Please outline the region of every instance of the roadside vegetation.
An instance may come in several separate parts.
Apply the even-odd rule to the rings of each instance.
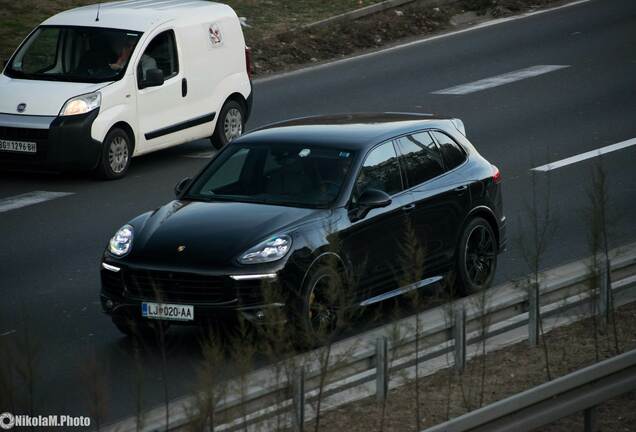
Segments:
[[[256,75],[263,75],[298,68],[304,65],[317,63],[351,55],[361,51],[376,49],[403,39],[436,33],[458,26],[495,17],[501,17],[565,2],[564,0],[472,0],[440,1],[438,6],[416,0],[408,4],[354,20],[347,20],[319,26],[305,27],[309,24],[376,3],[381,0],[226,0],[244,20],[247,44],[253,48]],[[0,59],[7,59],[27,34],[40,22],[58,12],[83,5],[94,4],[97,0],[0,0]],[[463,17],[458,22],[451,20],[455,16]]]

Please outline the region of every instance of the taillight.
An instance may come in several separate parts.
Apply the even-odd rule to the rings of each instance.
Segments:
[[[249,79],[252,79],[252,76],[254,72],[254,69],[252,59],[252,53],[251,48],[247,47],[246,46],[245,51],[246,69]]]
[[[501,174],[498,168],[494,165],[492,165],[493,174],[492,177],[494,183],[497,184],[501,182],[502,181]]]

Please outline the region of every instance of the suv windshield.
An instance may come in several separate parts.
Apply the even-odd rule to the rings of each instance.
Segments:
[[[40,26],[23,44],[13,57],[5,72],[7,76],[14,78],[95,83],[119,80],[124,74],[131,55],[141,35],[141,32],[100,28],[55,26]]]
[[[324,208],[330,206],[336,199],[351,167],[354,152],[348,150],[307,146],[300,144],[280,144],[262,145],[236,144],[229,147],[218,156],[202,173],[195,181],[189,190],[186,199],[248,202],[314,208]]]

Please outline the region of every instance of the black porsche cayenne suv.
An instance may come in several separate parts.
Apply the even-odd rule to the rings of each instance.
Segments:
[[[219,152],[199,174],[176,184],[177,199],[155,210],[136,217],[118,231],[107,246],[101,265],[101,304],[121,331],[130,335],[132,326],[149,326],[157,320],[173,323],[196,323],[236,313],[257,322],[273,308],[283,308],[294,323],[310,327],[320,325],[329,306],[319,290],[336,282],[356,306],[366,306],[439,281],[453,270],[460,288],[467,293],[487,288],[494,278],[498,253],[503,250],[506,238],[499,170],[481,156],[467,138],[461,120],[427,115],[387,113],[310,117],[266,126],[239,138]],[[406,283],[396,272],[407,236],[415,237],[422,246],[421,280]],[[284,301],[268,302],[262,291],[264,285],[275,286],[285,295]]]

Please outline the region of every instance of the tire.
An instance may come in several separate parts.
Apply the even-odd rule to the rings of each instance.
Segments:
[[[133,148],[131,139],[128,133],[122,129],[118,128],[113,128],[105,137],[102,148],[102,153],[99,164],[97,168],[97,174],[101,179],[110,180],[118,179],[124,177],[128,171],[132,157]]]
[[[456,254],[455,286],[458,293],[462,295],[468,295],[485,290],[491,285],[496,271],[497,261],[497,241],[491,225],[484,218],[476,217],[465,226],[460,239]]]
[[[311,273],[304,287],[294,314],[295,315],[291,321],[294,325],[294,341],[298,348],[305,349],[315,348],[338,335],[342,328],[336,306],[333,304],[341,301],[334,298],[337,294],[333,290],[340,290],[345,289],[341,276],[335,269],[327,266],[322,266]]]
[[[243,133],[245,126],[245,120],[246,116],[244,106],[235,100],[228,100],[222,108],[218,118],[213,136],[211,138],[211,142],[216,149],[220,149],[222,148],[234,139],[239,137]]]

